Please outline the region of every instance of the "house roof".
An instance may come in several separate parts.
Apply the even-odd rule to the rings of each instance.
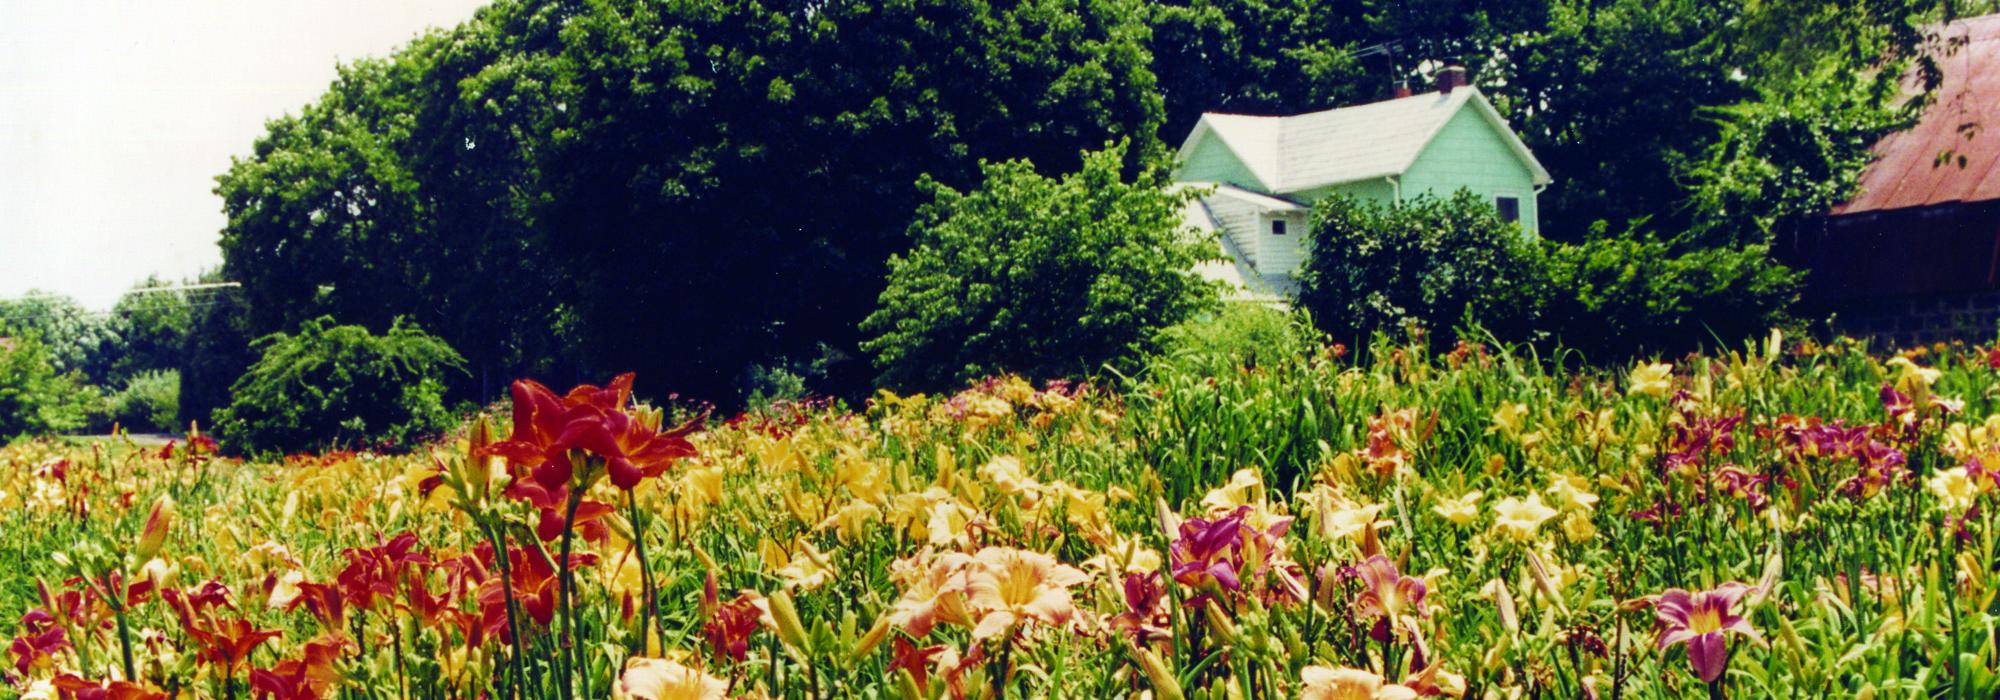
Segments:
[[[1943,34],[1946,41],[1963,38],[1966,43],[1937,62],[1943,77],[1935,98],[1912,128],[1882,137],[1871,148],[1874,159],[1859,178],[1860,192],[1851,200],[1834,208],[1835,216],[1952,203],[1965,203],[2000,199],[2000,133],[1988,133],[1983,127],[2000,123],[2000,14],[1958,20],[1946,26]]]
[[[1205,113],[1181,148],[1180,157],[1185,160],[1199,140],[1210,133],[1219,138],[1269,191],[1282,193],[1399,175],[1408,170],[1426,147],[1460,109],[1470,105],[1498,131],[1531,172],[1536,185],[1549,183],[1550,176],[1477,88],[1464,87],[1445,94],[1433,91],[1374,103],[1289,116],[1263,116]]]

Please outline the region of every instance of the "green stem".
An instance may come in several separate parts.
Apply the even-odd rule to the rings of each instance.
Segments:
[[[123,658],[123,664],[126,680],[137,683],[133,651],[125,606],[122,603],[115,608],[115,614]]]
[[[562,623],[560,647],[561,664],[563,669],[561,696],[564,700],[574,699],[576,677],[582,676],[580,649],[574,640],[575,616],[572,600],[574,583],[571,568],[571,555],[574,537],[573,520],[582,498],[581,490],[572,490],[567,504],[560,544],[559,570],[560,574],[560,594],[562,610]]]
[[[632,515],[633,536],[635,551],[640,569],[644,606],[641,612],[642,618],[642,630],[640,644],[643,653],[651,653],[650,645],[652,632],[658,621],[657,600],[644,545],[646,527],[643,523],[634,492],[627,490],[628,502]]]
[[[515,694],[524,700],[526,696],[526,674],[523,668],[524,661],[521,651],[523,640],[517,618],[513,579],[511,575],[511,565],[504,531],[497,531],[490,525],[486,525],[487,534],[496,549],[496,560],[501,574],[504,603],[511,643],[509,665],[515,680]]]

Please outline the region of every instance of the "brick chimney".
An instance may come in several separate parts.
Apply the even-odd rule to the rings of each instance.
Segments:
[[[1451,65],[1443,68],[1438,71],[1435,77],[1438,93],[1448,95],[1455,89],[1469,85],[1466,70],[1463,66]]]

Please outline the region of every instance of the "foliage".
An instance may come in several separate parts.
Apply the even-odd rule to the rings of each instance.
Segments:
[[[1467,344],[1437,355],[1420,345],[1375,347],[1358,365],[1327,348],[1215,372],[1163,362],[1115,387],[992,378],[943,397],[880,395],[863,413],[810,404],[677,429],[631,398],[629,377],[560,394],[528,381],[516,385],[513,429],[484,418],[420,455],[332,453],[253,463],[216,457],[204,438],[166,448],[29,440],[1,450],[0,526],[19,565],[0,570],[0,605],[19,611],[11,691],[91,687],[129,697],[638,697],[667,684],[691,697],[940,697],[959,687],[970,697],[1328,697],[1353,687],[1390,687],[1372,697],[1828,697],[1883,693],[1990,698],[2000,687],[1992,616],[1996,483],[1982,465],[1997,457],[1994,347],[1938,346],[1880,358],[1844,341],[1825,346],[1775,337],[1745,350],[1577,373],[1510,348]],[[1247,315],[1222,327],[1271,325]]]
[[[1042,377],[1079,376],[1149,348],[1157,332],[1208,306],[1216,292],[1193,272],[1204,243],[1185,229],[1181,212],[1194,193],[1162,189],[1156,170],[1148,169],[1129,182],[1119,175],[1126,148],[1122,145],[1085,155],[1081,171],[1057,179],[1037,173],[1032,163],[1020,160],[987,165],[985,184],[966,195],[932,181],[935,201],[923,209],[911,230],[913,249],[889,260],[889,286],[861,328],[873,337],[864,342],[889,386],[935,388],[1006,370]]]
[[[181,377],[176,369],[142,371],[132,375],[119,390],[108,397],[110,418],[129,431],[153,432],[173,432],[187,426],[178,423]]]
[[[88,381],[100,381],[110,374],[113,360],[123,354],[122,329],[115,318],[92,312],[70,297],[50,292],[32,291],[19,298],[0,300],[0,333],[31,334],[40,339],[55,369],[60,372],[78,372]]]
[[[448,371],[462,371],[463,359],[445,343],[400,318],[385,333],[377,335],[360,326],[336,324],[324,316],[301,324],[296,333],[276,333],[255,342],[262,355],[231,387],[232,400],[216,417],[216,434],[229,449],[247,452],[292,451],[315,447],[361,444],[365,440],[379,440],[387,446],[410,446],[447,428],[450,417],[443,403],[443,384]]]
[[[177,355],[179,363],[175,368],[182,381],[178,393],[179,415],[174,425],[185,426],[191,424],[212,425],[215,412],[227,406],[231,398],[230,387],[258,358],[259,354],[252,344],[255,338],[250,331],[247,303],[241,293],[217,294],[207,303],[190,307],[189,330],[182,336]],[[214,271],[202,276],[200,282],[219,282],[223,278]]]
[[[1256,367],[1284,362],[1287,358],[1311,354],[1320,342],[1308,319],[1302,316],[1258,305],[1225,304],[1218,311],[1200,315],[1165,329],[1161,335],[1159,349],[1150,360],[1172,364],[1179,372],[1197,376],[1235,370],[1245,366]]]
[[[903,233],[926,194],[915,186],[921,175],[960,189],[977,183],[979,161],[1025,158],[1052,170],[1074,169],[1078,152],[1116,138],[1135,138],[1130,163],[1159,152],[1150,137],[1162,118],[1135,0],[788,3],[501,0],[458,28],[422,37],[392,57],[347,65],[331,89],[299,115],[274,121],[251,157],[237,161],[217,186],[229,216],[222,243],[228,270],[246,285],[255,334],[283,329],[321,314],[378,329],[405,313],[464,351],[483,377],[570,372],[589,366],[637,367],[664,387],[713,401],[733,398],[736,378],[751,364],[810,354],[824,341],[852,356],[859,322],[882,289],[885,259],[906,244]],[[673,329],[675,342],[629,343],[631,328]]]
[[[121,341],[109,364],[108,373],[98,381],[107,386],[120,386],[139,373],[177,368],[183,363],[183,352],[200,303],[214,303],[216,297],[235,292],[228,288],[191,292],[183,290],[164,291],[157,289],[176,286],[156,277],[148,277],[119,299],[111,310],[111,320],[118,328]],[[197,301],[196,294],[202,294],[202,301]]]
[[[1599,361],[1620,360],[1638,353],[1687,351],[1702,346],[1730,345],[1787,322],[1786,309],[1797,297],[1804,276],[1771,260],[1765,247],[1711,248],[1678,255],[1665,243],[1648,240],[1606,239],[1578,245],[1549,246],[1547,254],[1547,286],[1552,292],[1543,315],[1545,326],[1566,346],[1580,349]]]
[[[1314,205],[1310,252],[1302,274],[1299,304],[1337,339],[1365,342],[1375,332],[1398,334],[1413,327],[1441,333],[1470,317],[1504,338],[1525,339],[1534,325],[1543,290],[1535,241],[1484,201],[1463,190],[1446,199],[1424,195],[1396,206],[1344,196],[1325,199]]]
[[[58,371],[55,356],[33,331],[0,339],[0,440],[26,435],[40,435],[80,429],[87,424],[90,410],[98,398],[95,390],[86,384],[78,371]]]

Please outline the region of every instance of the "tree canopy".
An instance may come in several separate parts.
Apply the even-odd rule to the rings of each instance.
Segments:
[[[822,390],[853,391],[870,380],[858,327],[884,288],[887,260],[911,246],[907,231],[929,198],[920,181],[966,192],[981,180],[980,163],[1025,159],[1052,177],[1081,168],[1083,151],[1127,138],[1121,169],[1129,176],[1170,153],[1202,110],[1291,113],[1379,99],[1449,63],[1465,64],[1556,177],[1542,199],[1545,235],[1561,240],[1639,237],[1671,241],[1677,251],[1757,245],[1784,221],[1838,200],[1869,139],[1897,122],[1896,76],[1944,51],[1922,27],[1960,11],[1951,0],[1868,0],[1858,13],[1813,0],[1169,0],[848,0],[805,2],[500,0],[460,26],[419,37],[394,55],[350,63],[319,100],[280,120],[217,181],[229,220],[221,238],[228,277],[245,283],[240,338],[287,329],[322,315],[381,331],[405,314],[465,354],[470,372],[457,391],[496,399],[500,376],[570,377],[634,368],[653,386],[727,402],[747,380],[746,367],[810,362],[825,369]]]

